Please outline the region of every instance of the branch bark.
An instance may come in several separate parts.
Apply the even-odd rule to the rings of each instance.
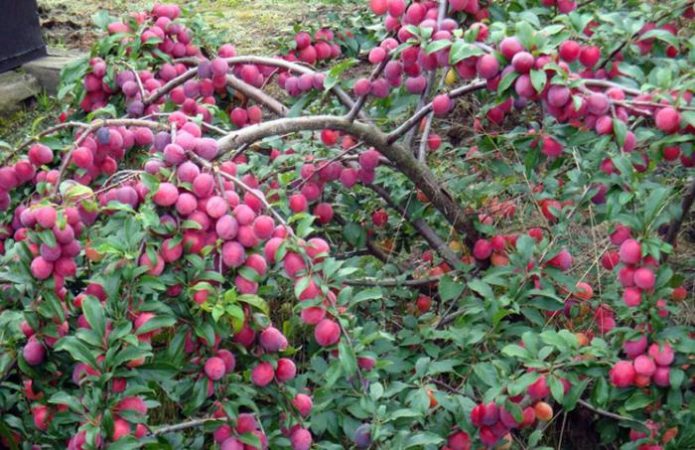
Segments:
[[[402,280],[394,278],[392,279],[372,279],[368,278],[349,280],[345,281],[345,284],[353,286],[368,286],[391,287],[416,287],[429,286],[439,282],[439,277],[432,277],[434,278],[416,279],[406,279]]]
[[[688,215],[692,206],[695,201],[695,179],[693,179],[689,188],[682,200],[681,205],[681,215],[673,221],[670,225],[667,233],[665,239],[666,242],[672,245],[675,245],[681,227],[683,222]]]
[[[155,436],[159,435],[191,428],[199,427],[211,422],[222,422],[224,419],[214,418],[201,418],[199,419],[194,419],[186,422],[175,424],[162,426],[158,428],[153,430],[150,434],[151,436]]]
[[[252,64],[276,67],[300,74],[309,74],[313,75],[317,73],[314,69],[297,63],[290,62],[280,58],[253,56],[238,56],[225,59],[230,66],[241,64]],[[195,76],[198,68],[193,68],[178,77],[172,80],[164,86],[156,91],[156,96],[151,97],[153,100],[148,99],[147,105],[158,99],[172,88]],[[355,106],[355,101],[343,90],[339,86],[335,86],[330,89],[349,111]],[[199,58],[182,58],[175,61],[187,64],[198,64]],[[369,117],[361,110],[358,116],[363,120],[370,121]],[[167,89],[169,84],[173,85]]]
[[[235,76],[231,74],[227,76],[227,81],[228,85],[241,92],[258,103],[263,104],[276,114],[284,117],[289,111],[287,107],[278,100],[259,89],[246,83]]]
[[[386,157],[422,191],[430,201],[445,217],[454,228],[465,236],[466,242],[471,248],[478,236],[470,217],[466,215],[463,209],[446,189],[440,185],[439,181],[425,165],[417,161],[409,150],[399,145],[388,143],[388,136],[373,126],[358,122],[351,122],[342,117],[324,115],[279,119],[247,127],[229,134],[218,141],[220,152],[228,152],[244,144],[250,144],[267,137],[292,132],[303,131],[314,131],[328,128],[349,133],[366,144],[376,148]]]
[[[389,133],[387,139],[389,143],[395,142],[412,128],[418,124],[422,118],[429,114],[432,110],[432,103],[430,102],[421,108],[407,120],[400,125],[400,126]],[[457,98],[472,92],[486,88],[486,81],[475,81],[470,84],[462,86],[452,90],[448,94],[451,99]]]

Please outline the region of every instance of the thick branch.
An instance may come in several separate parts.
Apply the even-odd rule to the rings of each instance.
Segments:
[[[281,116],[285,116],[289,109],[278,100],[259,89],[246,83],[235,76],[231,74],[227,76],[227,81],[228,85],[244,94],[255,101],[264,105],[276,114]]]
[[[238,57],[225,58],[229,65],[250,64],[269,66],[276,67],[300,74],[309,74],[313,75],[317,73],[314,69],[301,64],[274,57],[248,56],[236,56]],[[330,89],[348,109],[352,109],[355,105],[355,101],[343,90],[339,86],[335,86]],[[187,78],[180,80],[174,87],[193,77],[197,73],[197,68],[193,68],[171,81],[157,91],[163,90],[158,97],[151,101],[150,103],[163,95],[167,92],[166,86],[185,75]],[[182,58],[176,61],[188,64],[198,64],[199,58]],[[369,120],[368,116],[361,110],[359,117],[364,120]]]
[[[218,141],[220,152],[228,152],[242,145],[256,142],[267,137],[292,132],[318,130],[327,128],[342,131],[350,134],[379,150],[386,157],[422,191],[433,205],[440,211],[455,229],[466,236],[466,242],[471,246],[475,242],[477,234],[472,221],[466,214],[450,193],[440,185],[439,181],[427,167],[415,159],[410,151],[396,144],[387,143],[387,136],[375,127],[359,122],[351,122],[342,117],[332,116],[309,116],[305,117],[279,119],[247,127],[229,134]]]

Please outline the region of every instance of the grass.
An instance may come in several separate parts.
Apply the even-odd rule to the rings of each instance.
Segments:
[[[190,9],[193,14],[202,19],[227,42],[233,43],[243,53],[274,54],[285,40],[280,38],[290,37],[295,25],[316,27],[328,25],[327,12],[348,8],[347,2],[336,0],[316,0],[309,2],[301,0],[256,0],[252,2],[244,0],[200,0],[196,1],[175,1],[184,8]],[[51,46],[68,47],[86,47],[96,39],[96,35],[91,25],[91,16],[101,10],[107,10],[114,16],[120,16],[129,12],[149,10],[153,1],[134,0],[130,1],[118,0],[107,3],[99,0],[38,0],[46,40]]]

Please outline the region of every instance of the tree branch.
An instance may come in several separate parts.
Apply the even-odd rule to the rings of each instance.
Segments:
[[[348,133],[365,142],[365,144],[376,148],[386,157],[422,191],[433,205],[438,209],[455,229],[466,236],[466,243],[471,247],[477,238],[477,234],[472,220],[449,192],[441,186],[439,181],[435,176],[426,166],[415,159],[410,151],[396,144],[387,143],[387,135],[373,126],[358,122],[351,122],[342,117],[325,115],[278,119],[247,127],[233,132],[218,141],[220,152],[228,152],[242,145],[256,142],[266,137],[292,132],[305,130],[310,131],[328,128]]]
[[[580,399],[577,402],[586,408],[598,414],[621,421],[637,422],[637,420],[606,411],[602,409],[595,407],[589,403],[584,400]]]
[[[354,121],[358,114],[361,110],[365,103],[369,95],[369,91],[368,93],[359,97],[346,116],[347,120]],[[383,71],[388,63],[391,59],[391,54],[389,53],[379,65],[374,69],[369,78],[370,81],[374,81]]]
[[[349,280],[345,281],[345,284],[353,286],[368,286],[391,287],[417,287],[428,286],[434,283],[438,283],[440,278],[438,277],[432,277],[434,278],[414,279],[406,279],[402,280],[394,278],[384,279],[376,279],[368,278]]]
[[[276,67],[298,73],[316,75],[318,72],[311,68],[298,63],[291,62],[280,58],[272,57],[250,56],[238,56],[225,59],[230,66],[242,64],[252,64]],[[164,86],[156,91],[158,96],[153,96],[150,102],[155,101],[171,89],[196,75],[197,68],[193,68],[178,77],[172,80]],[[330,89],[338,98],[348,110],[354,107],[355,101],[343,90],[339,86],[335,86]],[[199,58],[182,58],[175,61],[189,64],[199,64]],[[360,112],[359,117],[368,122],[369,118],[364,112]],[[171,87],[166,89],[171,83]],[[146,105],[150,104],[146,102]]]
[[[684,196],[681,203],[681,213],[670,225],[664,241],[674,246],[675,245],[679,232],[683,222],[688,215],[691,208],[695,200],[695,179],[693,179],[690,186]]]
[[[70,164],[73,151],[81,145],[88,136],[98,128],[106,126],[125,126],[146,127],[156,129],[166,129],[166,126],[158,122],[139,119],[123,119],[103,119],[94,121],[85,128],[82,135],[75,141],[72,147],[64,157],[59,167],[59,171],[54,190],[54,194],[58,192],[61,181],[68,166]]]
[[[281,116],[285,116],[289,110],[286,106],[276,99],[257,88],[246,83],[235,76],[231,74],[227,76],[227,81],[228,85],[241,92],[258,103],[260,103],[266,106],[276,114]]]
[[[419,123],[422,118],[429,114],[432,110],[432,101],[421,108],[407,120],[400,125],[400,126],[389,133],[387,139],[388,144],[396,141],[411,129]],[[467,85],[461,86],[453,90],[448,93],[449,97],[453,99],[484,88],[486,87],[486,81],[475,81]]]
[[[159,435],[191,428],[199,427],[212,422],[223,422],[225,419],[215,418],[202,418],[198,419],[194,419],[186,422],[175,424],[162,426],[155,429],[150,433],[151,436],[155,436]]]

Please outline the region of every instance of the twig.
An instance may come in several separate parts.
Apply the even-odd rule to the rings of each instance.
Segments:
[[[176,424],[162,426],[155,429],[150,433],[151,436],[155,436],[159,435],[191,428],[199,427],[212,422],[219,422],[224,421],[224,419],[218,418],[201,418],[199,419],[194,419],[189,421]]]
[[[367,252],[375,257],[384,263],[388,262],[388,256],[371,238],[367,237],[366,244]],[[334,213],[333,219],[342,226],[345,226],[347,222],[343,217],[336,213]],[[346,284],[350,284],[349,282]]]
[[[429,72],[425,89],[420,96],[416,110],[421,110],[425,104],[426,101],[431,97],[436,76],[437,71],[436,67]],[[440,0],[439,5],[437,19],[437,29],[440,26],[446,15],[448,3],[446,0]],[[405,140],[405,147],[409,150],[412,146],[413,140],[417,131],[414,129],[409,130]],[[431,119],[428,124],[431,126]],[[424,160],[418,157],[420,161]]]
[[[411,287],[428,286],[439,281],[441,277],[432,277],[434,278],[416,279],[406,279],[402,280],[394,278],[378,279],[367,278],[350,280],[345,281],[345,284],[353,286],[368,286],[391,287]]]
[[[133,74],[136,80],[139,90],[141,96],[141,100],[145,100],[146,99],[146,95],[144,87],[141,79],[138,72],[136,71],[134,67],[129,64],[125,63],[126,67],[128,67]]]
[[[318,73],[313,69],[298,63],[288,61],[278,58],[254,56],[238,56],[225,59],[230,66],[242,64],[252,64],[276,67],[302,74],[309,74],[313,75]],[[164,86],[156,91],[145,105],[157,100],[172,88],[181,84],[196,75],[197,68],[193,68],[178,77],[172,80]],[[354,108],[355,102],[346,92],[337,85],[329,89],[336,95],[343,105],[349,109]],[[190,64],[197,64],[200,62],[198,58],[182,58],[175,61]],[[358,116],[363,120],[370,121],[370,118],[361,110]]]
[[[350,121],[354,121],[358,114],[361,110],[365,103],[369,95],[369,91],[367,93],[359,97],[346,116],[346,119]],[[375,80],[383,71],[388,63],[391,59],[391,55],[389,52],[383,60],[372,72],[369,78],[370,82]]]
[[[138,119],[101,119],[91,123],[83,132],[81,136],[75,141],[71,149],[63,157],[54,189],[54,195],[58,192],[61,181],[67,168],[71,161],[73,151],[81,145],[90,134],[100,127],[109,126],[126,126],[147,127],[157,129],[165,129],[166,126],[157,122]]]
[[[293,233],[292,229],[287,226],[287,222],[285,220],[268,202],[263,194],[259,191],[252,188],[238,178],[225,172],[221,171],[217,165],[213,164],[190,151],[187,153],[191,159],[195,160],[197,163],[206,168],[213,171],[217,175],[219,175],[231,181],[243,189],[243,190],[252,194],[259,200],[265,209],[273,215],[278,222],[286,227],[289,233]]]
[[[342,151],[337,155],[325,161],[324,161],[322,165],[315,169],[315,173],[318,174],[332,163],[337,161],[341,159],[350,152],[355,149],[362,145],[362,142],[358,142],[352,146]],[[301,181],[294,189],[295,191],[300,189],[311,179],[308,178]]]
[[[621,421],[627,421],[634,422],[637,420],[627,417],[623,416],[595,407],[589,403],[584,400],[580,399],[577,402],[586,408],[598,414]]]
[[[31,138],[21,143],[12,151],[5,155],[3,159],[0,161],[0,165],[4,165],[11,158],[24,148],[39,140],[41,138],[66,128],[76,127],[89,128],[88,124],[81,122],[71,121],[55,125],[40,132]]]
[[[625,40],[608,55],[601,63],[597,69],[602,69],[621,51],[634,39],[640,36],[640,29],[638,31],[632,34],[629,38]],[[675,12],[679,12],[686,9],[690,6],[694,5],[695,1],[692,1],[685,4],[680,8],[670,9],[665,13],[658,17],[652,23],[657,24],[664,19],[669,17]]]
[[[400,126],[389,133],[387,140],[390,144],[396,141],[412,128],[418,124],[420,120],[432,111],[432,103],[430,102],[419,109],[407,120],[400,125]],[[448,93],[449,98],[453,99],[484,88],[486,87],[486,81],[475,81],[467,85],[461,86],[449,92]]]

